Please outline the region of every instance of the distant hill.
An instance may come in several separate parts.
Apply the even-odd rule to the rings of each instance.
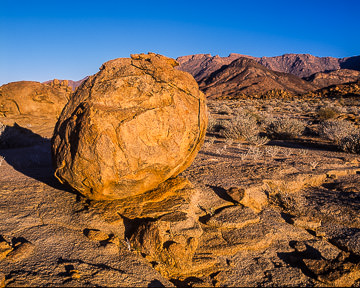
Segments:
[[[256,61],[249,58],[242,57],[235,60],[228,65],[225,65],[208,76],[199,81],[199,86],[208,98],[230,98],[253,97],[260,97],[272,90],[282,91],[292,95],[297,95],[318,89],[317,86],[302,79],[292,74],[273,71],[260,64]]]

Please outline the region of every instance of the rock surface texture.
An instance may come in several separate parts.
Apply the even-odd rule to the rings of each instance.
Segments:
[[[60,181],[68,184],[91,199],[119,199],[140,194],[153,189],[170,177],[176,176],[191,164],[200,148],[205,135],[207,120],[206,106],[203,94],[199,91],[197,83],[190,74],[174,69],[177,64],[175,60],[152,53],[147,54],[134,55],[130,58],[120,58],[105,63],[97,74],[90,77],[77,90],[64,109],[55,128],[52,140],[52,153],[56,170],[55,175]]]

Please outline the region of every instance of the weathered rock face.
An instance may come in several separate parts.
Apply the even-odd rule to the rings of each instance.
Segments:
[[[174,69],[177,64],[175,60],[152,53],[135,55],[130,58],[120,58],[105,63],[98,73],[88,79],[76,92],[65,107],[56,126],[52,140],[52,153],[58,179],[68,184],[91,199],[121,199],[151,190],[167,179],[178,174],[188,167],[195,157],[204,139],[207,122],[207,116],[204,96],[199,90],[196,82],[190,74]]]
[[[37,82],[29,81],[22,81],[18,82],[14,82],[0,86],[0,115],[6,117],[14,115],[24,115],[39,116],[50,115],[54,117],[58,116],[67,102],[71,94],[71,90],[63,89],[58,89],[58,87],[54,87]]]

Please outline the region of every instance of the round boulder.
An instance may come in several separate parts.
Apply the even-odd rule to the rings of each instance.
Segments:
[[[204,140],[207,123],[207,115],[205,99],[196,82],[190,74],[174,69],[177,64],[175,60],[153,53],[134,55],[129,58],[121,58],[109,61],[102,65],[98,73],[88,78],[78,89],[64,108],[55,127],[52,143],[52,154],[56,170],[55,175],[62,183],[66,183],[89,198],[99,200],[124,198],[155,189],[159,184],[183,171],[192,163]]]

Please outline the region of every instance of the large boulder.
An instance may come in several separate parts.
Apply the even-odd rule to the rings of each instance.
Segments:
[[[174,69],[177,64],[176,60],[152,53],[147,54],[131,55],[131,58],[120,58],[104,63],[98,73],[90,77],[79,87],[62,112],[55,128],[52,140],[52,154],[56,170],[55,175],[61,182],[68,184],[84,195],[92,199],[120,199],[139,194],[156,188],[159,184],[183,171],[192,163],[203,142],[207,124],[207,115],[204,95],[199,91],[197,83],[190,74]]]

